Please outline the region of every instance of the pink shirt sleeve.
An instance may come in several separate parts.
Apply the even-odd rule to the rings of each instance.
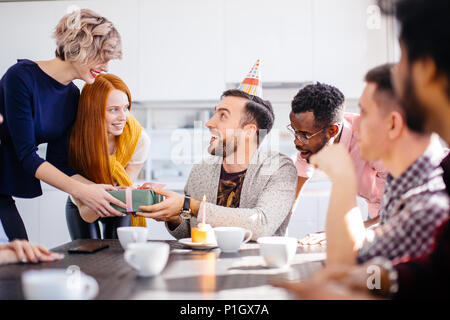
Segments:
[[[300,156],[300,153],[298,153],[296,162],[295,163],[296,168],[297,170],[297,174],[299,177],[310,178],[313,174],[315,170],[314,166],[311,165],[305,160]]]
[[[368,213],[370,218],[375,218],[378,214],[379,209],[384,187],[387,171],[383,166],[381,160],[372,162],[368,162],[361,158],[360,151],[357,141],[357,132],[353,131],[353,126],[360,116],[355,114],[347,113],[344,116],[346,121],[344,127],[340,143],[344,144],[348,149],[354,164],[358,181],[358,195],[366,200],[368,205]]]

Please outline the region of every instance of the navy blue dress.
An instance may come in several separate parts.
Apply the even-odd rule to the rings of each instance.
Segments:
[[[17,217],[21,221],[20,216],[14,217],[13,209],[18,213],[12,197],[34,198],[42,194],[40,182],[35,176],[36,170],[44,161],[48,161],[63,172],[70,176],[75,174],[68,164],[67,153],[71,127],[75,121],[80,93],[79,89],[71,82],[67,85],[63,85],[42,71],[37,64],[31,60],[20,60],[7,71],[0,81],[0,113],[4,116],[4,121],[0,128],[0,218],[6,233],[11,241],[14,238],[24,238],[23,234],[24,230],[17,230]],[[46,159],[42,159],[37,153],[38,147],[40,143],[48,143]]]

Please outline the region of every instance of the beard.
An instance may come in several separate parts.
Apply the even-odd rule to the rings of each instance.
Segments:
[[[233,154],[237,151],[237,144],[234,138],[233,140],[232,138],[233,142],[228,144],[226,139],[219,139],[219,140],[216,147],[214,147],[210,145],[208,149],[208,151],[211,155],[218,156],[225,158]]]
[[[324,135],[321,137],[321,141],[317,148],[314,150],[312,154],[315,154],[322,150],[324,147],[330,144],[331,144],[331,139],[328,139],[326,135]],[[308,158],[307,161],[308,165],[310,162],[310,158]]]
[[[425,127],[427,120],[427,115],[425,106],[421,103],[414,90],[412,80],[409,74],[406,78],[405,83],[403,96],[399,97],[400,103],[405,113],[406,123],[409,129],[418,133],[424,133],[427,131]]]
[[[320,138],[320,142],[316,144],[313,148],[310,149],[306,148],[302,148],[298,146],[296,146],[296,148],[299,152],[303,151],[307,151],[311,153],[310,154],[308,158],[304,158],[304,159],[309,165],[310,161],[310,156],[311,156],[317,153],[330,142],[326,135],[321,135]]]

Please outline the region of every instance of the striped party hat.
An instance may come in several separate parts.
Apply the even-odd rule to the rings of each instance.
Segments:
[[[260,79],[260,70],[259,72],[260,64],[260,60],[258,59],[247,76],[242,82],[237,89],[238,89],[247,93],[248,94],[256,96],[262,98],[262,83]]]

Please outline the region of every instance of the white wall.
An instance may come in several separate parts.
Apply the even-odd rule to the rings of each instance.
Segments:
[[[139,41],[140,65],[140,79],[141,99],[154,100],[181,100],[216,99],[218,94],[224,90],[224,13],[222,0],[192,0],[188,1],[180,0],[174,0],[168,1],[163,0],[159,1],[141,1],[138,18],[140,26]]]
[[[206,0],[114,0],[94,0],[90,1],[60,1],[0,3],[0,42],[7,50],[0,50],[0,75],[19,58],[48,59],[53,56],[55,47],[51,34],[58,21],[71,5],[90,8],[102,14],[114,22],[122,37],[124,57],[121,61],[111,61],[110,71],[120,76],[129,84],[134,100],[193,100],[216,99],[227,83],[241,81],[258,57],[262,59],[262,79],[267,82],[282,82],[321,81],[336,85],[349,98],[358,97],[363,85],[363,77],[366,70],[375,65],[394,59],[392,23],[382,17],[378,26],[371,29],[367,27],[374,15],[367,11],[373,0]]]
[[[261,71],[263,80],[273,82],[296,82],[312,80],[314,76],[312,63],[314,54],[313,41],[314,22],[312,13],[313,7],[313,0],[281,0],[277,1],[265,0],[250,0],[244,1],[233,0],[225,2],[225,54],[226,82],[240,82],[257,58],[262,58]]]

